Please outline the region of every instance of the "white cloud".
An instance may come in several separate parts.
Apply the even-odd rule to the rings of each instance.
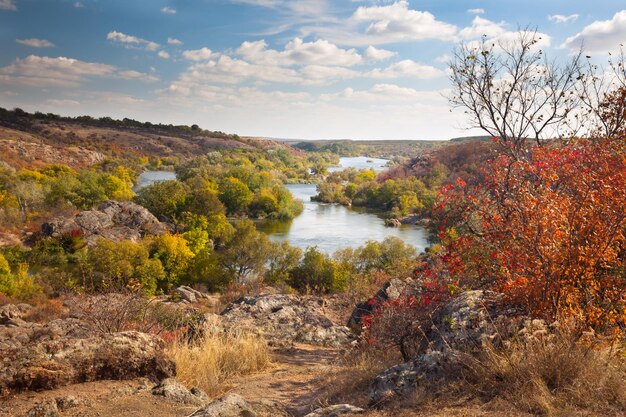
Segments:
[[[176,14],[176,9],[171,7],[164,7],[160,9],[161,12],[165,14]]]
[[[467,10],[467,12],[471,14],[484,14],[485,12],[486,11],[482,8],[472,8]]]
[[[15,0],[0,0],[0,10],[7,10],[16,11],[17,9],[17,7],[14,1]]]
[[[187,84],[219,83],[236,84],[249,80],[268,82],[297,83],[300,80],[296,71],[291,69],[274,66],[252,64],[242,60],[232,58],[226,55],[222,55],[218,59],[192,65],[181,75],[180,80]]]
[[[448,64],[451,60],[451,56],[447,54],[443,54],[435,58],[435,62],[443,64]]]
[[[365,33],[380,43],[411,40],[438,39],[453,39],[456,31],[455,26],[437,20],[434,15],[428,12],[409,9],[409,4],[407,0],[402,0],[390,5],[366,7],[359,7],[350,19],[358,23],[368,23]]]
[[[458,35],[465,39],[473,39],[478,38],[484,35],[490,38],[497,37],[505,32],[504,25],[505,27],[505,22],[497,23],[477,16],[472,20],[472,25],[461,30]]]
[[[170,58],[170,54],[166,51],[160,50],[157,55],[161,58],[165,59],[169,59]]]
[[[167,43],[171,45],[182,45],[183,43],[183,42],[176,38],[174,38],[168,37]]]
[[[48,99],[46,102],[51,105],[56,106],[62,107],[71,106],[77,106],[81,104],[81,103],[75,100],[65,99]]]
[[[573,14],[566,16],[557,14],[555,15],[548,16],[548,20],[555,23],[559,24],[562,23],[573,22],[577,20],[579,16],[578,14]]]
[[[208,48],[204,47],[196,50],[189,50],[183,51],[182,55],[186,59],[193,61],[205,61],[217,56],[218,55],[214,53]]]
[[[49,41],[47,40],[34,38],[30,38],[28,39],[17,39],[16,42],[20,44],[36,48],[43,48],[54,47],[55,45]]]
[[[72,5],[76,8],[83,8],[85,7],[82,3],[77,1]]]
[[[583,46],[587,50],[593,52],[602,52],[611,51],[617,49],[621,43],[626,42],[626,10],[622,10],[614,15],[610,20],[596,21],[583,28],[583,30],[575,35],[567,38],[561,46],[572,50],[576,50]]]
[[[362,59],[361,55],[354,49],[343,49],[328,41],[320,39],[313,42],[304,42],[301,38],[297,38],[287,43],[282,51],[272,49],[268,49],[268,45],[264,40],[249,42],[243,42],[241,46],[237,49],[237,53],[248,61],[259,64],[288,66],[295,65],[316,65],[339,66],[349,67],[361,63]]]
[[[323,101],[334,101],[338,99],[349,101],[362,102],[362,101],[378,103],[382,101],[391,102],[401,102],[421,100],[428,102],[435,102],[444,103],[445,99],[442,93],[438,91],[420,91],[410,88],[397,86],[399,85],[382,83],[373,85],[369,90],[355,90],[352,88],[347,88],[338,93],[323,94],[319,97]]]
[[[398,54],[395,52],[383,49],[380,49],[370,45],[365,50],[363,56],[368,60],[375,61],[379,61],[388,59]]]
[[[107,39],[114,42],[122,43],[129,47],[136,47],[145,49],[149,51],[156,51],[160,46],[158,43],[150,41],[137,37],[129,35],[116,31],[112,31],[107,34]]]
[[[445,74],[443,71],[431,66],[420,64],[414,61],[406,59],[392,64],[384,69],[375,69],[368,73],[369,76],[373,78],[381,78],[385,79],[407,77],[422,79],[429,79],[438,77]]]
[[[139,80],[147,82],[154,82],[159,81],[158,77],[137,71],[131,70],[126,70],[117,72],[117,77],[127,80]]]
[[[76,87],[93,77],[104,77],[126,79],[136,79],[144,81],[157,81],[155,77],[135,71],[128,71],[120,70],[116,67],[108,64],[86,62],[75,59],[63,57],[54,58],[31,55],[25,58],[16,58],[10,65],[0,68],[0,82],[33,87]]]

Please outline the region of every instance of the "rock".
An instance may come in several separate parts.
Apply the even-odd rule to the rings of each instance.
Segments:
[[[162,396],[164,397],[180,403],[196,405],[201,405],[207,403],[209,400],[208,396],[201,390],[195,387],[189,390],[174,378],[167,378],[152,390],[152,394]]]
[[[133,331],[105,334],[99,334],[89,330],[81,320],[71,319],[55,320],[45,324],[28,323],[29,327],[14,327],[0,326],[0,340],[7,340],[0,347],[0,377],[0,395],[27,390],[47,390],[75,383],[87,382],[105,379],[119,380],[146,377],[156,382],[175,374],[175,364],[164,354],[162,341],[154,336]]]
[[[388,218],[385,222],[386,226],[391,227],[400,227],[402,224],[400,220],[393,218],[389,219]]]
[[[348,404],[340,404],[331,406],[318,409],[313,412],[306,415],[305,417],[337,417],[347,415],[352,415],[361,414],[365,412],[365,410]]]
[[[70,218],[57,218],[43,224],[41,230],[43,235],[58,238],[65,235],[83,235],[88,245],[93,245],[99,238],[103,238],[115,241],[127,240],[136,241],[147,235],[159,235],[165,233],[169,230],[166,224],[162,223],[145,208],[134,203],[126,202],[106,201],[93,210],[83,211]]]
[[[58,410],[63,411],[80,406],[83,402],[78,398],[72,395],[66,395],[68,396],[58,397],[55,400]]]
[[[228,394],[212,402],[206,406],[195,412],[189,417],[257,417],[257,415],[248,403],[238,394]]]
[[[378,405],[396,396],[406,396],[413,392],[418,385],[423,382],[433,383],[447,375],[455,375],[462,367],[467,357],[485,349],[486,345],[502,343],[512,337],[542,337],[547,331],[542,320],[529,320],[521,311],[505,303],[502,295],[494,292],[477,290],[461,293],[433,314],[431,326],[415,337],[419,339],[417,352],[413,360],[390,368],[379,374],[372,383],[368,394],[370,405]]]
[[[181,300],[186,301],[190,303],[194,303],[198,301],[198,299],[209,299],[208,295],[187,286],[180,286],[173,291],[179,296]]]
[[[263,335],[271,344],[282,346],[297,343],[305,343],[322,346],[332,346],[336,347],[348,344],[353,338],[347,327],[337,325],[326,315],[324,309],[325,305],[323,298],[278,294],[263,294],[258,296],[244,297],[232,303],[222,312],[220,321],[225,328],[238,327],[247,327]]]
[[[352,312],[347,324],[350,329],[357,333],[361,332],[363,325],[363,317],[372,315],[375,308],[379,305],[387,301],[396,299],[403,295],[414,296],[418,296],[421,292],[421,284],[417,280],[410,278],[404,279],[392,278],[383,285],[383,286],[373,297],[366,301],[358,303]]]
[[[50,400],[41,403],[36,405],[27,412],[26,417],[60,417],[59,411],[57,407],[57,402]]]

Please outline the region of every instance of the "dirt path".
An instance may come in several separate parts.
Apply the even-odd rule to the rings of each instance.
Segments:
[[[321,406],[319,399],[324,390],[324,377],[329,371],[329,367],[339,359],[339,350],[307,345],[297,345],[291,348],[275,352],[273,366],[268,370],[262,373],[242,377],[232,382],[231,392],[238,393],[247,400],[252,401],[266,400],[275,401],[283,405],[288,413],[296,417],[302,416]]]

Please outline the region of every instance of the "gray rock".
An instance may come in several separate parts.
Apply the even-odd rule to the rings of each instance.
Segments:
[[[60,417],[59,411],[57,407],[57,402],[50,400],[36,405],[27,412],[27,417]]]
[[[72,408],[75,408],[83,404],[81,400],[75,396],[67,395],[68,396],[58,397],[55,400],[57,407],[60,411],[65,411]]]
[[[341,346],[347,344],[353,339],[348,327],[337,325],[324,313],[324,300],[318,297],[308,297],[279,294],[263,294],[257,296],[245,297],[232,303],[222,312],[220,321],[224,327],[246,327],[262,335],[273,345],[287,345],[295,343],[305,343],[323,346]]]
[[[174,378],[167,378],[152,390],[152,394],[162,396],[177,402],[186,404],[201,405],[208,402],[208,396],[201,390],[195,387],[189,390]]]
[[[70,218],[63,217],[54,219],[42,225],[42,235],[58,238],[64,235],[78,233],[84,237],[88,245],[94,244],[99,238],[103,238],[116,241],[127,240],[136,241],[147,235],[159,235],[165,233],[169,230],[167,225],[161,222],[145,208],[134,203],[127,202],[105,201],[97,209],[84,211]]]
[[[337,417],[351,415],[361,414],[365,412],[364,409],[347,404],[338,404],[318,409],[313,412],[306,415],[305,417]]]
[[[214,401],[193,413],[190,417],[256,417],[257,415],[250,405],[238,394],[229,394]]]

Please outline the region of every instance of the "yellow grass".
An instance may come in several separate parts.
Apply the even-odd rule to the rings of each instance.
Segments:
[[[225,331],[218,326],[207,324],[204,337],[200,340],[190,344],[183,341],[176,342],[167,351],[177,365],[177,379],[189,387],[195,386],[203,390],[210,396],[218,395],[225,390],[225,385],[231,378],[260,371],[268,367],[271,363],[269,350],[266,342],[263,338],[248,331],[242,330]]]

